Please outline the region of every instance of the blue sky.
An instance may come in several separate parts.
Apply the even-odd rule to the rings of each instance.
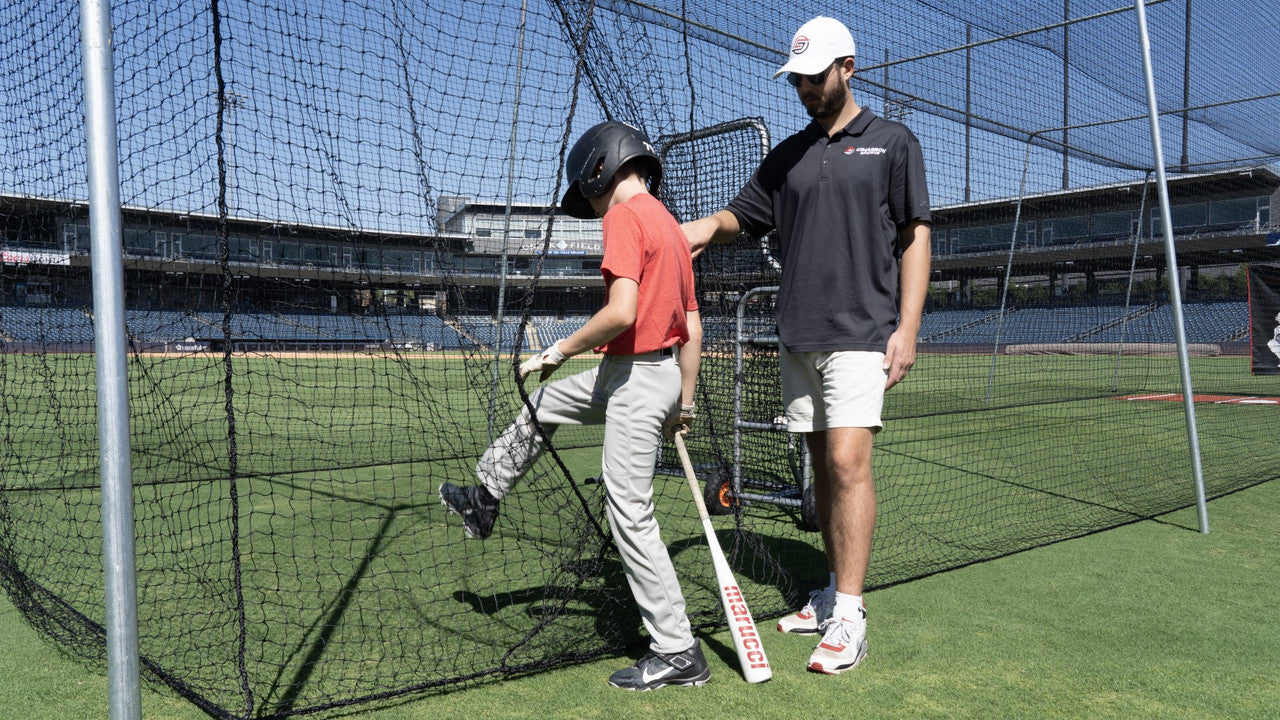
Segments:
[[[808,122],[786,82],[771,79],[796,28],[814,14],[832,14],[848,23],[860,47],[855,94],[861,104],[882,113],[885,87],[911,107],[904,120],[923,141],[935,205],[963,200],[965,131],[956,114],[968,100],[976,125],[971,131],[969,184],[974,199],[1015,195],[1022,180],[1028,134],[1054,141],[1063,119],[1063,31],[1059,28],[986,44],[998,35],[1045,27],[1062,19],[1063,3],[878,1],[803,6],[670,0],[598,0],[589,37],[590,72],[580,76],[575,104],[575,43],[580,41],[583,0],[529,0],[520,73],[516,75],[520,4],[516,2],[305,1],[282,4],[221,3],[222,71],[228,98],[224,132],[232,214],[349,227],[429,232],[436,199],[446,193],[503,201],[510,175],[517,202],[553,202],[563,141],[608,115],[640,125],[655,138],[740,117],[761,116],[776,141]],[[175,0],[131,1],[114,5],[123,195],[126,203],[199,212],[216,212],[216,90],[209,9]],[[0,50],[4,50],[0,191],[84,198],[77,8],[44,0],[38,12],[0,11]],[[1125,166],[1149,166],[1151,153],[1134,12],[1124,3],[1070,0],[1071,17],[1100,16],[1072,26],[1066,51],[1070,58],[1067,119],[1073,126],[1138,118],[1069,131],[1077,155],[1068,162],[1073,187],[1141,176]],[[1250,48],[1280,48],[1280,11],[1273,3],[1194,0],[1190,105],[1213,105],[1277,92],[1280,55]],[[1224,163],[1280,155],[1280,101],[1273,97],[1195,111],[1190,136],[1191,162]],[[1169,0],[1148,7],[1161,109],[1182,105],[1185,0]],[[1045,191],[1062,185],[1062,154],[1051,146],[1032,148],[1028,191]],[[1165,160],[1176,164],[1181,152],[1181,120],[1164,118]],[[973,36],[969,83],[964,72],[966,26]],[[521,99],[513,154],[511,140],[518,77]]]

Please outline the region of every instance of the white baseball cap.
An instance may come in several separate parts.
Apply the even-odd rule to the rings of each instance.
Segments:
[[[819,16],[803,24],[793,37],[789,53],[789,61],[773,75],[774,79],[786,73],[793,72],[805,75],[815,75],[826,69],[838,58],[856,55],[856,46],[849,31],[844,24],[834,18]]]

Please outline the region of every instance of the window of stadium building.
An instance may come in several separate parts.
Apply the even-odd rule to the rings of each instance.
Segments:
[[[312,265],[325,265],[330,264],[330,250],[327,246],[315,245],[308,245],[303,247],[303,258],[305,263]]]
[[[1072,244],[1090,239],[1090,216],[1085,215],[1060,218],[1055,218],[1043,221],[1044,231],[1042,235],[1042,243],[1046,245],[1065,244]]]
[[[252,262],[256,260],[258,251],[257,242],[251,239],[233,236],[229,240],[229,259],[234,262]]]
[[[461,269],[465,272],[472,272],[497,273],[497,262],[494,258],[478,257],[466,257],[462,258]]]
[[[1136,230],[1136,213],[1131,211],[1094,214],[1091,218],[1089,235],[1091,240],[1098,241],[1125,240],[1132,238]]]
[[[89,232],[87,226],[69,224],[63,227],[63,249],[68,252],[87,251],[89,246]]]
[[[1249,198],[1229,199],[1210,202],[1178,205],[1171,208],[1171,217],[1175,234],[1184,235],[1203,232],[1259,232],[1269,226],[1269,198]],[[1160,208],[1154,208],[1151,212],[1152,236],[1158,236],[1164,231]]]
[[[216,236],[196,234],[187,235],[184,245],[190,257],[197,259],[217,259],[219,256],[219,240]]]
[[[951,253],[987,252],[1007,249],[1014,232],[1014,223],[954,229],[949,232],[948,237]],[[1035,244],[1037,222],[1027,222],[1020,225],[1018,247],[1027,247]]]
[[[173,259],[182,256],[182,246],[183,236],[178,233],[155,232],[148,234],[153,238],[154,246],[154,255],[167,259]],[[146,255],[149,251],[144,248],[141,252]]]
[[[125,252],[133,254],[148,255],[161,248],[156,242],[165,235],[161,232],[158,237],[150,231],[133,228],[125,228],[123,231]]]
[[[1209,203],[1209,214],[1208,223],[1211,230],[1248,229],[1256,230],[1260,224],[1259,211],[1259,198],[1251,197],[1214,201]]]
[[[1207,224],[1207,203],[1194,203],[1193,204],[1179,205],[1170,208],[1173,226],[1175,231],[1200,229]]]

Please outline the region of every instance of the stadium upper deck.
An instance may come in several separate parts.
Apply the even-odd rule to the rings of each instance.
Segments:
[[[337,227],[284,224],[262,219],[230,217],[225,223],[230,271],[243,282],[242,303],[256,308],[255,296],[280,292],[282,285],[314,298],[315,309],[349,309],[378,292],[418,310],[437,309],[448,302],[441,293],[452,287],[471,313],[493,308],[497,285],[528,286],[546,242],[538,293],[550,297],[542,309],[563,314],[588,312],[599,303],[599,222],[574,221],[557,215],[545,242],[549,218],[542,207],[526,204],[507,206],[452,196],[441,199],[440,232],[413,235]],[[1003,273],[1017,221],[1014,263],[1079,273],[1129,262],[1137,235],[1137,267],[1153,272],[1164,266],[1162,230],[1154,193],[1143,181],[1095,187],[935,208],[933,279],[939,284],[998,279]],[[1280,224],[1271,211],[1280,204],[1280,177],[1270,168],[1251,167],[1231,171],[1171,177],[1169,185],[1179,264],[1193,268],[1276,260],[1280,253]],[[84,201],[14,196],[0,196],[1,303],[13,305],[88,304],[88,207]],[[200,307],[216,283],[190,280],[175,288],[174,275],[220,275],[220,242],[225,228],[216,216],[141,208],[124,208],[124,242],[131,304],[152,307]],[[745,274],[760,266],[758,250],[748,244],[735,251]],[[500,272],[502,237],[507,237],[507,273]]]

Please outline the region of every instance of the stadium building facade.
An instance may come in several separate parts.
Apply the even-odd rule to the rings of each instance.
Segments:
[[[600,222],[550,214],[545,206],[527,203],[507,204],[446,195],[438,200],[437,231],[420,235],[281,223],[266,220],[126,207],[122,239],[128,275],[126,305],[137,310],[213,310],[220,307],[222,239],[226,238],[228,268],[236,276],[235,308],[242,312],[271,312],[279,303],[313,312],[360,313],[378,304],[395,312],[493,316],[501,289],[511,290],[507,302],[531,286],[537,272],[534,311],[563,317],[590,314],[602,301]],[[989,305],[999,300],[1010,262],[1015,270],[1008,278],[1022,295],[1062,305],[1106,301],[1132,269],[1157,292],[1163,282],[1164,252],[1161,213],[1149,182],[1136,182],[945,206],[935,208],[933,282],[929,310]],[[1280,178],[1272,168],[1255,167],[1174,177],[1169,182],[1174,232],[1186,297],[1193,300],[1201,293],[1201,275],[1234,278],[1213,284],[1215,294],[1232,293],[1243,303],[1241,264],[1280,257],[1280,229],[1272,210],[1280,205]],[[90,307],[88,209],[84,201],[4,195],[0,200],[1,249],[0,304],[17,307]],[[735,255],[758,257],[760,251],[745,245]],[[743,288],[753,282],[747,269]]]

